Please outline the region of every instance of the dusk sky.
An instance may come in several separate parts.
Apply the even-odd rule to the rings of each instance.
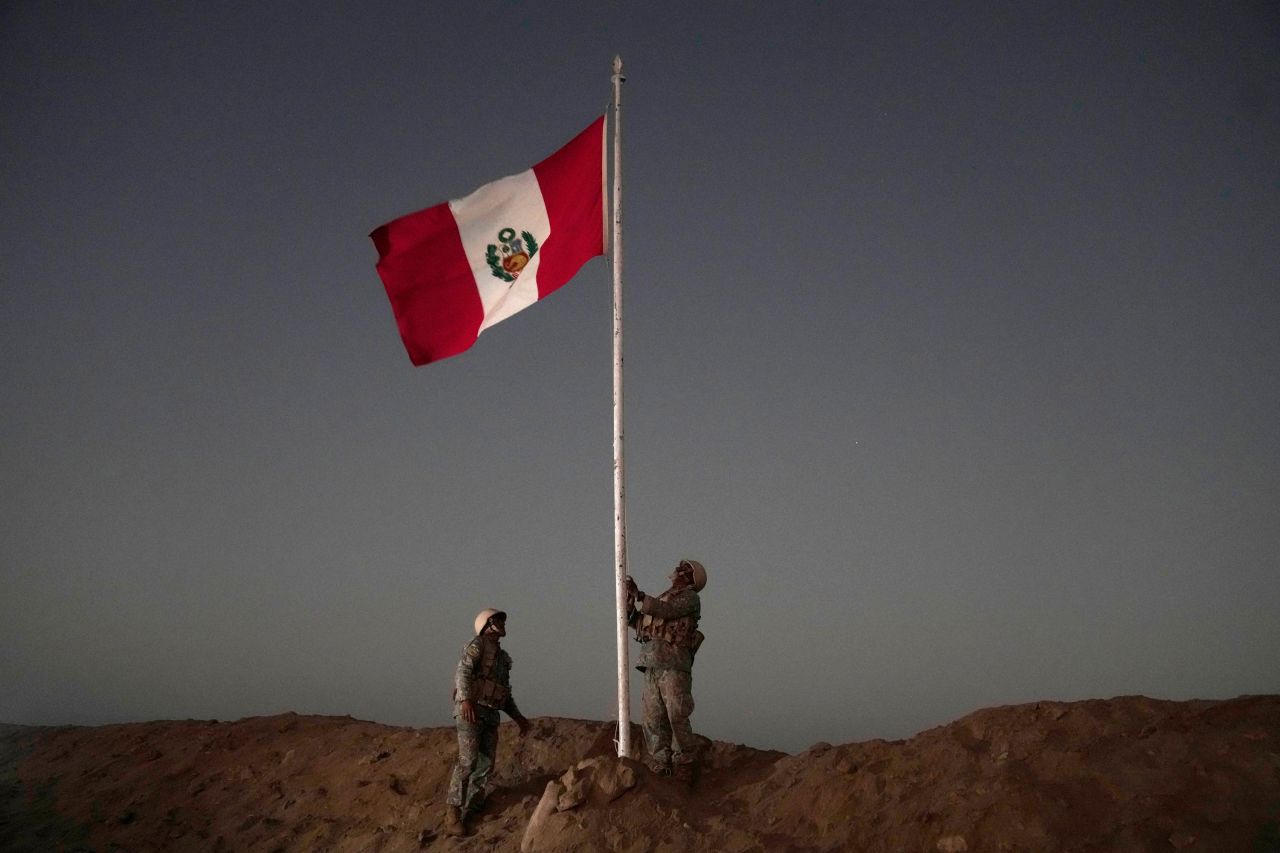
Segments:
[[[693,727],[710,738],[797,752],[812,743],[905,737],[986,706],[1135,694],[1178,700],[1280,692],[1280,8],[1274,3],[455,3],[375,1],[358,3],[3,3],[0,14],[0,723],[53,724],[254,716],[292,710],[416,726],[449,726],[451,674],[480,608],[507,609],[515,697],[528,716],[615,717],[610,265],[597,258],[551,297],[485,332],[471,351],[421,369],[410,365],[374,264],[373,227],[532,166],[606,110],[612,56],[624,58],[627,528],[632,575],[655,594],[681,556],[707,565]]]

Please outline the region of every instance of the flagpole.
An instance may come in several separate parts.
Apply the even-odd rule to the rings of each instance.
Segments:
[[[627,621],[628,617],[625,491],[623,411],[622,234],[621,182],[622,178],[621,143],[621,88],[623,81],[621,55],[616,55],[612,62],[613,106],[613,175],[612,198],[613,219],[612,240],[613,306],[613,423],[615,535],[615,587],[617,646],[618,756],[632,758],[631,741]]]

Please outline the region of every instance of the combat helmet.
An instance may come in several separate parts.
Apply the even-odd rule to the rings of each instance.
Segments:
[[[674,580],[677,573],[683,568],[688,567],[693,575],[693,589],[699,593],[706,586],[707,580],[707,573],[703,565],[699,561],[688,559],[682,559],[676,569],[671,575],[670,579]]]
[[[474,628],[477,635],[481,634],[487,626],[490,620],[495,617],[501,617],[505,619],[507,614],[504,611],[492,608],[487,608],[478,613],[474,621]]]

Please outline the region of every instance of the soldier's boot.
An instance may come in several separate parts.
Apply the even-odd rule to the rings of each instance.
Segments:
[[[692,787],[696,781],[698,776],[698,765],[694,762],[672,764],[671,775],[678,781],[688,786]]]
[[[694,785],[699,779],[712,751],[713,743],[710,738],[700,735],[694,735],[695,745],[692,750],[683,751],[679,757],[679,762],[672,763],[684,766],[676,768],[676,774],[690,786]]]
[[[464,818],[459,806],[449,805],[443,828],[443,832],[447,835],[457,837],[461,837],[467,835],[467,830]]]
[[[672,776],[672,770],[668,764],[660,762],[651,758],[647,758],[644,763],[649,770],[656,775],[661,776]]]

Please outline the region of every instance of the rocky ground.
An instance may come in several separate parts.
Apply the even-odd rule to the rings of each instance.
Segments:
[[[453,839],[440,834],[455,743],[453,730],[396,728],[347,718],[284,715],[227,722],[189,720],[82,728],[0,728],[0,849],[40,851],[414,851],[942,851],[1280,851],[1280,695],[1218,701],[1169,702],[1136,697],[1066,703],[1046,702],[982,710],[904,741],[817,745],[795,756],[716,741],[693,788],[614,757],[611,723],[541,717],[525,739],[506,723],[490,804],[469,838]]]

